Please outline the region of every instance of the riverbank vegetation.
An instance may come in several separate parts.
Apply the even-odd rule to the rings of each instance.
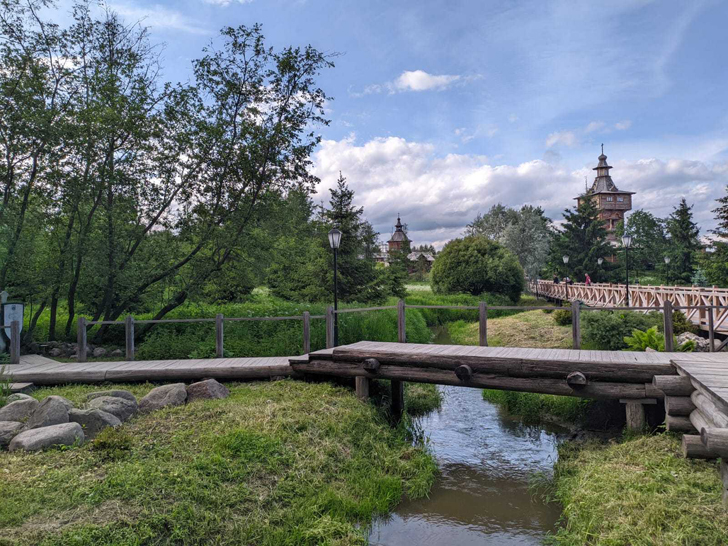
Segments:
[[[382,412],[371,404],[361,404],[350,391],[324,383],[314,384],[288,380],[269,383],[232,384],[230,398],[186,405],[139,416],[85,446],[50,450],[36,454],[0,453],[3,479],[0,483],[0,529],[3,543],[27,545],[135,545],[144,543],[207,544],[313,545],[324,544],[366,544],[366,529],[374,515],[386,514],[405,496],[416,499],[427,494],[437,472],[435,461],[421,445],[413,445],[404,427],[391,428]],[[34,396],[62,395],[79,404],[97,387],[73,386],[39,389]],[[148,384],[122,386],[141,397],[153,387]]]

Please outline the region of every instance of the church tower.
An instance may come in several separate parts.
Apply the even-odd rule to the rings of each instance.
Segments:
[[[390,252],[403,250],[403,247],[406,242],[409,242],[409,240],[403,229],[403,226],[401,222],[400,216],[398,215],[397,221],[394,232],[391,238],[388,242],[388,251]]]
[[[590,189],[582,196],[576,198],[579,204],[586,198],[590,198],[595,205],[599,212],[599,218],[603,220],[608,234],[607,239],[613,245],[617,244],[615,229],[620,220],[624,220],[625,213],[632,209],[632,196],[635,192],[619,190],[614,183],[609,172],[612,167],[608,165],[602,143],[602,152],[598,159],[598,165],[593,170],[597,171],[597,175]]]

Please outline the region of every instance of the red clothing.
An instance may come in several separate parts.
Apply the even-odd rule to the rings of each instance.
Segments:
[[[587,286],[591,284],[591,280],[589,274],[585,275],[585,283]]]

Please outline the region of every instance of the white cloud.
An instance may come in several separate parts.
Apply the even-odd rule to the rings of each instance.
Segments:
[[[202,0],[206,3],[223,7],[229,6],[233,1],[233,0]],[[254,0],[234,0],[235,2],[241,4],[245,4],[250,3]]]
[[[154,4],[141,7],[133,4],[119,3],[110,4],[111,9],[132,22],[141,21],[144,25],[156,30],[161,29],[165,29],[196,34],[210,34],[211,31],[201,26],[194,20],[177,11],[169,9],[159,4]]]
[[[626,130],[630,128],[632,124],[632,120],[625,120],[615,123],[614,128],[617,130]]]
[[[578,142],[576,135],[571,131],[562,131],[549,134],[546,140],[546,147],[550,148],[558,144],[562,144],[566,146],[571,147],[575,146]]]
[[[440,75],[430,74],[422,70],[416,70],[412,71],[405,71],[393,81],[382,84],[372,84],[364,88],[362,92],[349,92],[352,97],[359,97],[370,94],[380,93],[386,91],[391,94],[403,92],[416,92],[436,90],[443,90],[448,88],[455,84],[462,84],[482,78],[480,75],[465,76],[457,75]]]
[[[534,160],[514,165],[498,165],[486,156],[467,154],[438,155],[439,148],[432,144],[408,141],[398,137],[376,138],[359,145],[352,135],[342,140],[324,140],[314,157],[314,173],[322,179],[317,192],[326,200],[341,170],[356,193],[355,203],[364,207],[365,215],[383,236],[388,235],[399,212],[408,225],[414,242],[441,245],[453,238],[461,236],[466,225],[480,212],[499,202],[516,207],[526,204],[540,205],[553,220],[559,221],[564,208],[573,206],[575,197],[583,188],[585,175],[593,179],[592,165],[572,171],[561,162]],[[724,194],[728,178],[728,162],[714,163],[676,159],[641,159],[634,161],[617,161],[611,174],[620,189],[638,192],[634,197],[635,208],[643,208],[661,217],[668,216],[683,195],[694,207],[694,212],[704,234],[713,224],[714,199]]]
[[[602,121],[591,121],[587,126],[584,131],[585,133],[589,133],[603,129],[605,127],[605,123]]]

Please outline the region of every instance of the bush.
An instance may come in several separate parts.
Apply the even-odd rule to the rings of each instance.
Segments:
[[[553,312],[553,316],[554,322],[558,325],[563,326],[572,325],[572,315],[570,310],[566,309],[558,309]]]
[[[644,331],[662,322],[662,317],[660,313],[652,312],[645,314],[634,312],[594,311],[582,312],[582,328],[584,344],[592,349],[601,350],[624,350],[627,346],[623,338],[630,336],[635,329]]]
[[[673,331],[675,335],[679,335],[686,332],[697,334],[698,330],[699,330],[698,326],[689,321],[684,313],[680,311],[673,311]],[[664,324],[660,329],[662,331],[664,328]]]
[[[514,255],[496,242],[480,237],[467,237],[449,242],[438,256],[431,271],[431,279],[433,290],[437,293],[452,293],[463,292],[475,295],[486,293],[502,294],[514,301],[518,300],[525,287],[524,271]]]
[[[664,334],[658,332],[657,326],[653,326],[646,331],[634,330],[631,336],[625,336],[624,341],[627,346],[626,350],[635,351],[644,351],[648,348],[661,352],[665,352],[665,339]],[[675,339],[674,344],[675,350],[681,352],[692,352],[695,348],[695,341],[689,340],[678,346]]]

